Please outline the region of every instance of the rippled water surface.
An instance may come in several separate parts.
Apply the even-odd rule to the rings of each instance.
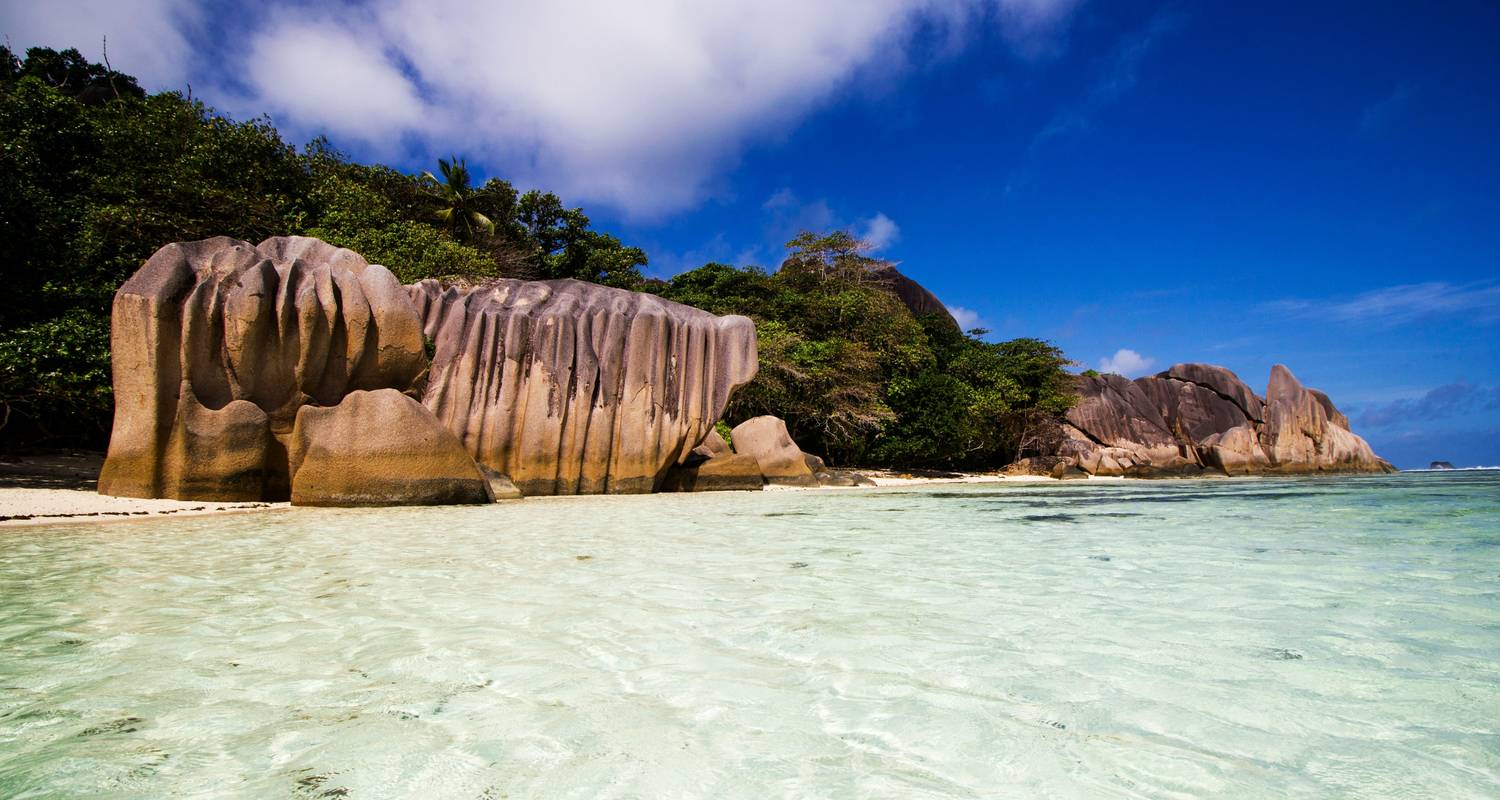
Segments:
[[[616,798],[1233,797],[1483,798],[1500,796],[1500,472],[1287,481],[1103,482],[861,491],[548,499],[472,509],[316,510],[0,531],[0,797]]]

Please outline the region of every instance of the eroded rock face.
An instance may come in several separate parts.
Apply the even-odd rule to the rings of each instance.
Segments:
[[[506,279],[474,288],[445,287],[429,280],[407,288],[436,351],[423,404],[459,439],[474,459],[509,477],[525,495],[650,492],[657,489],[668,468],[680,462],[719,419],[733,391],[753,378],[757,365],[754,323],[742,316],[721,317],[648,295],[569,280],[526,282]]]
[[[1267,392],[1266,423],[1260,433],[1262,447],[1278,472],[1357,471],[1394,471],[1392,467],[1374,454],[1365,441],[1337,423],[1336,419],[1347,420],[1322,393],[1305,389],[1287,367],[1278,364],[1273,367]]]
[[[1187,456],[1156,404],[1137,383],[1118,375],[1079,376],[1080,402],[1066,414],[1067,423],[1060,451],[1076,456],[1083,468],[1094,474],[1112,476],[1175,472],[1197,468],[1196,460]]]
[[[1178,363],[1156,377],[1192,383],[1208,389],[1235,404],[1247,418],[1256,422],[1264,422],[1264,401],[1251,390],[1235,373],[1221,366],[1197,363]]]
[[[1216,433],[1245,423],[1249,420],[1240,406],[1200,384],[1156,376],[1148,376],[1133,381],[1155,405],[1167,429],[1179,443],[1190,444]]]
[[[120,496],[226,500],[287,499],[291,478],[286,449],[299,409],[308,405],[336,406],[351,391],[388,388],[415,392],[426,367],[419,321],[408,297],[390,273],[352,252],[304,237],[274,237],[257,246],[225,237],[168,245],[157,252],[118,291],[113,304],[112,355],[116,410],[109,452],[99,480],[99,492]]]
[[[1348,429],[1348,420],[1321,391],[1305,389],[1283,365],[1274,366],[1265,400],[1254,394],[1237,376],[1222,367],[1200,364],[1179,364],[1159,374],[1131,381],[1115,375],[1079,376],[1080,403],[1068,413],[1056,453],[1092,475],[1161,476],[1191,474],[1206,469],[1229,475],[1274,473],[1343,472],[1386,472],[1394,469],[1371,451],[1367,443]]]
[[[288,448],[291,477],[291,498],[293,505],[338,506],[429,505],[484,503],[494,501],[489,481],[452,432],[445,429],[420,403],[393,389],[354,392],[333,407],[303,406],[298,412]]]

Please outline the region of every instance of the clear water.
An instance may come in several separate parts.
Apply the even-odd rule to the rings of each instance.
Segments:
[[[861,491],[557,499],[466,509],[317,510],[0,532],[0,797],[692,798],[1167,797],[1467,798],[1500,796],[1500,472],[1323,480],[1078,483]]]

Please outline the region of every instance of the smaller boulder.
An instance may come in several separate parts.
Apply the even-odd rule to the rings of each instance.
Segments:
[[[478,464],[479,469],[486,479],[489,485],[491,495],[496,502],[500,501],[521,499],[523,495],[510,479],[509,477],[483,464]]]
[[[764,481],[758,462],[752,456],[728,454],[692,464],[676,466],[668,471],[659,490],[665,492],[744,491],[762,490]]]
[[[298,412],[288,447],[291,472],[291,500],[293,505],[336,506],[434,505],[487,503],[493,501],[488,480],[454,434],[443,427],[425,407],[395,389],[352,392],[334,407],[303,406]]]
[[[825,461],[819,456],[812,454],[804,453],[803,456],[805,462],[809,468],[815,475],[820,472],[824,472],[828,471]]]
[[[1228,476],[1264,473],[1271,467],[1271,462],[1260,444],[1256,430],[1248,423],[1205,438],[1199,446],[1198,452],[1205,465],[1223,472]]]
[[[738,454],[753,457],[759,465],[761,474],[772,484],[794,486],[817,486],[817,481],[802,452],[791,438],[782,419],[767,415],[753,418],[742,423],[732,430],[731,439]]]
[[[704,459],[708,459],[733,454],[731,448],[716,428],[711,428],[699,444],[690,453]]]
[[[1075,464],[1061,464],[1052,472],[1052,477],[1061,480],[1089,479],[1090,475]]]

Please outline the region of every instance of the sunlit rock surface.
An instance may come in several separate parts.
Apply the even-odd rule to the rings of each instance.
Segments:
[[[112,309],[112,357],[116,410],[110,448],[99,482],[100,493],[125,496],[224,500],[287,499],[292,481],[286,448],[299,410],[306,405],[334,406],[353,390],[388,388],[416,393],[426,366],[419,321],[407,295],[390,272],[350,251],[305,237],[279,237],[254,245],[225,237],[166,245],[117,291]]]
[[[424,403],[480,463],[508,476],[525,495],[650,492],[658,488],[665,474],[703,440],[723,412],[733,391],[753,378],[757,366],[755,330],[750,319],[738,316],[721,317],[653,296],[569,280],[535,281],[502,280],[476,287],[444,287],[431,279],[408,288],[435,351]]]
[[[291,499],[294,505],[377,506],[390,504],[395,497],[407,505],[448,505],[493,502],[490,482],[451,431],[446,430],[420,403],[393,389],[353,392],[333,407],[303,406],[298,412],[289,447],[292,478]]]
[[[1394,468],[1374,454],[1366,442],[1348,429],[1349,421],[1323,392],[1304,388],[1284,365],[1273,367],[1266,399],[1262,399],[1227,368],[1204,364],[1177,364],[1164,372],[1132,381],[1117,375],[1079,375],[1080,402],[1067,414],[1054,454],[1069,458],[1080,468],[1093,475],[1162,476],[1192,474],[1207,470],[1230,475],[1271,473],[1390,472]]]

